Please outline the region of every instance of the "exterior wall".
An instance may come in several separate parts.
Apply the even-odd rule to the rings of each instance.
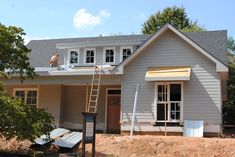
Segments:
[[[61,112],[61,102],[62,104],[61,97],[61,90],[62,86],[60,85],[39,85],[38,106],[40,108],[44,108],[48,110],[54,116],[55,120],[55,124],[58,126],[62,125],[61,124],[60,114]]]
[[[54,116],[55,120],[55,124],[58,126],[64,127],[72,129],[82,129],[83,118],[81,113],[85,111],[86,105],[86,91],[87,87],[84,85],[8,85],[7,90],[10,96],[13,96],[13,88],[38,88],[38,103],[37,107],[47,109]],[[106,88],[121,88],[121,85],[102,85],[100,89],[100,94],[98,103],[97,116],[97,130],[105,130],[106,128],[105,121],[106,123]],[[90,86],[88,86],[89,91],[90,93]],[[88,97],[89,100],[89,94]]]
[[[74,129],[82,129],[82,126],[83,118],[81,113],[85,111],[86,101],[86,86],[82,85],[78,85],[80,86],[64,86],[63,89],[64,89],[63,94],[64,99],[63,104],[63,112],[62,110],[63,118],[63,127]],[[105,130],[105,126],[106,98],[106,89],[109,88],[120,88],[120,85],[102,85],[100,90],[100,94],[98,104],[97,114],[98,112],[97,119],[97,129],[100,130]],[[90,89],[90,85],[89,88],[87,89]],[[89,99],[89,94],[88,97]]]
[[[37,88],[38,90],[38,102],[37,107],[40,108],[44,108],[48,110],[54,116],[55,120],[55,123],[58,127],[60,124],[60,116],[61,98],[61,85],[7,85],[6,88],[9,95],[13,97],[14,94],[13,93],[14,88]]]
[[[191,77],[190,81],[185,81],[183,87],[184,85],[183,93],[184,91],[183,100],[183,119],[188,120],[204,120],[205,128],[216,126],[216,129],[208,131],[218,132],[221,121],[221,103],[220,80],[216,70],[215,64],[172,32],[168,30],[159,38],[152,42],[155,42],[147,47],[144,51],[134,58],[134,60],[124,67],[124,75],[122,81],[122,129],[124,132],[126,128],[128,128],[125,122],[130,122],[132,114],[132,111],[136,86],[138,84],[140,85],[136,112],[136,119],[138,123],[148,122],[146,125],[150,127],[144,127],[145,131],[151,130],[152,126],[151,122],[155,121],[155,113],[156,115],[154,99],[154,82],[149,82],[145,81],[145,74],[148,67],[173,66],[191,66]]]
[[[63,105],[63,110],[61,114],[63,115],[63,127],[74,128],[74,129],[77,128],[81,129],[82,127],[82,116],[81,114],[84,110],[85,112],[86,102],[86,86],[64,86],[63,89],[63,96],[64,100]]]

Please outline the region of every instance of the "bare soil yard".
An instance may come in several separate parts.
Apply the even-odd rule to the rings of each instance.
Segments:
[[[110,156],[129,157],[235,157],[235,138],[193,138],[177,136],[171,136],[163,137],[165,136],[143,135],[137,135],[133,136],[132,140],[127,136],[104,134],[98,134],[96,141],[96,157]],[[14,140],[6,141],[2,139],[0,141],[0,150],[5,151],[21,153],[25,153],[29,151],[30,142],[25,141],[23,142],[17,142]],[[91,146],[87,144],[87,156],[90,156]],[[81,152],[81,144],[80,146],[77,152]],[[55,148],[52,149],[55,150]]]

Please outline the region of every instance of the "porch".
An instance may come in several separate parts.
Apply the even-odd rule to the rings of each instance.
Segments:
[[[81,113],[85,111],[88,105],[90,89],[91,86],[88,84],[80,84],[76,85],[72,84],[55,84],[51,85],[41,84],[37,85],[31,84],[33,85],[7,85],[7,90],[9,95],[13,97],[19,97],[29,105],[34,105],[39,108],[46,108],[54,116],[55,120],[55,124],[60,127],[71,129],[80,130],[82,129],[83,118]],[[121,93],[121,85],[115,84],[102,84],[100,87],[100,91],[98,103],[97,114],[97,130],[104,132],[120,132],[120,115]]]

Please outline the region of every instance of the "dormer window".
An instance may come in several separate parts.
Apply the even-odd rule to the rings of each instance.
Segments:
[[[111,47],[113,48],[104,48],[104,59],[105,63],[114,63],[115,61],[115,48]]]
[[[78,64],[79,62],[79,54],[78,50],[69,50],[68,60],[70,65]]]
[[[85,56],[85,63],[88,64],[94,64],[95,60],[95,48],[86,48],[85,50],[84,48]]]
[[[125,59],[131,55],[132,51],[133,48],[131,47],[121,47],[121,61],[125,60]]]

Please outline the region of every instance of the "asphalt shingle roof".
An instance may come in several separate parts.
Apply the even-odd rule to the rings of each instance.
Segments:
[[[72,38],[60,39],[38,40],[34,40],[30,41],[27,45],[28,48],[32,50],[30,56],[30,62],[32,66],[37,67],[48,67],[49,65],[48,61],[49,61],[52,55],[55,50],[59,55],[59,64],[62,64],[64,62],[63,60],[65,53],[66,55],[65,50],[57,49],[56,48],[56,44],[63,43],[77,43],[81,42],[94,43],[100,43],[104,42],[104,43],[112,41],[113,43],[122,41],[129,42],[139,42],[141,43],[145,41],[149,38],[149,35],[122,35],[120,36],[110,36],[100,37],[78,38]],[[194,32],[190,32],[184,33],[186,36],[195,42],[201,47],[215,57],[224,64],[226,65],[228,64],[227,57],[227,31],[225,30],[218,30],[220,31],[216,31]]]
[[[220,30],[218,31],[212,31],[198,32],[194,32],[184,33],[185,35],[195,42],[220,61],[227,66],[228,65],[227,50],[227,31],[225,30]]]

